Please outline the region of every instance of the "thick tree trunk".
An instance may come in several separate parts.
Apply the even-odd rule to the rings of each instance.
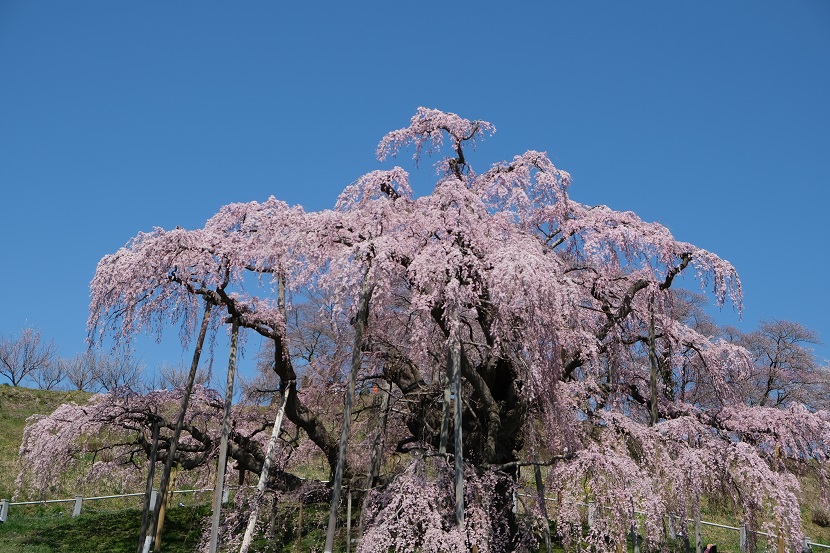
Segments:
[[[231,411],[236,364],[239,324],[237,319],[233,318],[230,350],[223,418],[216,483],[214,492],[213,511],[210,539],[210,553],[216,553],[218,549],[218,534],[221,515],[222,500],[226,467]]]
[[[368,317],[370,300],[373,288],[368,281],[368,274],[364,276],[355,324],[355,334],[351,362],[349,382],[344,403],[343,423],[334,480],[331,506],[325,545],[324,549],[325,553],[332,553],[338,506],[339,505],[345,461],[346,449],[349,434],[352,404],[355,388],[355,383],[362,359],[363,337]]]
[[[168,453],[161,479],[159,493],[159,504],[163,504],[165,500],[171,472],[175,457],[176,450],[183,425],[185,416],[194,384],[201,353],[210,319],[211,310],[213,306],[212,302],[206,301],[202,320],[185,389],[182,398],[173,435],[171,439]],[[152,536],[156,533],[161,515],[161,508],[156,508],[153,512],[152,523],[147,533]]]
[[[274,341],[274,370],[283,383],[288,383],[285,392],[288,396],[285,412],[285,417],[294,424],[305,432],[309,438],[325,455],[332,471],[337,463],[338,444],[321,419],[304,405],[297,392],[297,376],[292,364],[287,345],[284,338],[284,330],[274,330],[273,332],[264,334]],[[284,286],[282,277],[279,282],[281,284],[279,304],[282,311],[284,304]],[[256,329],[259,333],[262,329]]]

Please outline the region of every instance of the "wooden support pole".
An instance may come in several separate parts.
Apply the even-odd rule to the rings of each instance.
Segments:
[[[350,487],[347,492],[347,507],[346,530],[346,553],[351,553],[351,530],[352,508],[352,493]]]
[[[262,468],[259,478],[256,494],[253,499],[254,503],[240,548],[240,553],[247,553],[251,543],[259,514],[260,505],[262,501],[262,496],[269,478],[273,454],[275,449],[291,387],[290,383],[286,382],[284,388],[282,400],[276,416],[271,436],[268,443]]]
[[[224,479],[226,470],[228,442],[230,427],[230,419],[233,394],[234,379],[236,370],[236,362],[239,328],[239,322],[235,317],[232,322],[231,344],[229,358],[223,420],[217,469],[217,475],[214,492],[213,511],[209,548],[210,553],[218,553],[218,535],[224,492]]]
[[[360,512],[356,537],[359,543],[362,538],[365,526],[365,516],[368,509],[368,503],[371,491],[379,474],[382,457],[383,444],[385,439],[386,432],[390,407],[391,386],[384,380],[380,380],[378,384],[379,392],[381,394],[380,415],[380,419],[377,431],[374,438],[370,463],[370,470],[367,485],[367,489],[364,495]]]
[[[702,553],[702,540],[701,529],[700,516],[699,511],[695,516],[695,549],[696,553]]]
[[[368,269],[363,280],[357,314],[355,318],[355,331],[350,370],[350,375],[344,403],[343,422],[339,446],[338,460],[335,471],[328,525],[324,549],[325,553],[332,553],[337,520],[337,511],[339,506],[345,462],[346,451],[349,434],[353,398],[355,391],[355,383],[362,360],[363,336],[368,318],[370,301],[373,289],[368,281]]]
[[[650,390],[649,409],[649,427],[657,424],[659,419],[657,381],[658,363],[656,352],[655,335],[655,324],[653,306],[653,296],[649,301],[649,313],[650,317],[648,331],[648,354],[650,369],[650,375],[649,386]],[[635,551],[638,550],[635,543]]]
[[[180,405],[175,428],[171,438],[167,457],[161,478],[159,489],[162,503],[165,499],[167,492],[170,475],[175,457],[178,441],[183,425],[185,416],[194,384],[201,353],[209,324],[213,304],[205,301],[205,307],[188,377],[183,396]],[[164,516],[160,508],[153,512],[152,522],[148,529],[148,535],[152,536],[157,534],[156,529],[159,525],[160,516]]]
[[[455,474],[454,478],[455,496],[455,515],[456,523],[460,528],[464,528],[465,519],[464,506],[464,478],[463,473],[464,467],[462,425],[462,408],[460,353],[460,345],[456,336],[453,340],[451,352],[455,393],[454,408],[454,446]]]
[[[302,535],[303,513],[303,503],[302,498],[300,498],[299,513],[298,515],[297,530],[296,551],[300,551],[302,540]]]
[[[549,520],[545,496],[545,488],[537,456],[534,450],[533,460],[538,464],[534,464],[534,472],[537,495],[538,506],[544,518],[543,533],[546,553],[551,553],[552,547],[549,525]]]
[[[452,393],[451,389],[454,378],[452,373],[453,367],[449,351],[447,357],[446,371],[444,379],[444,385],[442,407],[442,416],[440,432],[438,454],[443,455],[447,452],[447,448],[449,428],[449,423],[453,406],[452,405]]]
[[[161,550],[161,540],[163,533],[165,518],[165,513],[171,508],[173,497],[172,491],[175,487],[176,480],[178,475],[178,465],[174,464],[171,471],[170,485],[170,489],[160,507],[161,514],[156,530],[154,546],[154,552],[159,553]]]
[[[166,516],[167,506],[167,500],[162,500],[158,510],[159,510],[159,521],[157,526],[155,530],[155,536],[153,552],[159,553],[161,549],[161,536],[163,531],[164,523],[164,517]]]
[[[155,475],[155,468],[157,455],[159,435],[159,421],[158,417],[153,417],[151,453],[145,492],[145,503],[143,511],[138,546],[138,553],[142,553],[144,549],[152,514],[155,512],[155,496],[153,487]]]

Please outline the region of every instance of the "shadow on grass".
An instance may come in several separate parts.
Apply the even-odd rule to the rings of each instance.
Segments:
[[[128,552],[137,550],[141,510],[130,509],[121,511],[90,513],[74,519],[49,519],[21,523],[18,531],[23,534],[17,542],[23,551],[48,551],[57,553]],[[190,553],[194,551],[202,532],[204,520],[210,513],[210,508],[206,506],[173,509],[168,512],[163,539],[163,546],[165,553]]]

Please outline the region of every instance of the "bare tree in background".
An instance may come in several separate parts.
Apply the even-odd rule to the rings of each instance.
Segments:
[[[18,386],[23,379],[27,377],[33,378],[35,372],[49,366],[55,361],[57,349],[53,341],[46,342],[42,337],[42,330],[29,327],[22,329],[19,337],[0,336],[0,375],[7,377],[13,386]]]
[[[176,365],[164,362],[158,367],[158,376],[160,386],[167,389],[181,388],[186,386],[188,379],[190,368],[180,364]],[[195,373],[194,384],[202,386],[208,386],[211,378],[210,371],[202,367]]]
[[[56,389],[65,379],[67,375],[68,360],[61,358],[57,358],[50,363],[41,367],[31,373],[30,377],[37,385],[38,389],[49,390]]]
[[[329,359],[338,347],[333,319],[331,299],[320,293],[309,292],[303,295],[298,294],[291,300],[291,310],[287,313],[286,324],[286,334],[290,349],[291,362],[300,378],[319,376],[318,359]],[[262,405],[272,404],[275,398],[279,399],[280,379],[274,370],[274,341],[264,340],[255,358],[256,375],[249,379],[240,379],[243,396],[243,401]]]
[[[99,357],[99,371],[96,377],[96,381],[105,390],[109,391],[121,387],[134,387],[139,383],[143,370],[143,363],[133,357],[130,353],[118,352],[113,352],[111,354]]]
[[[693,342],[674,344],[662,338],[659,342],[659,361],[662,368],[676,366],[675,374],[664,374],[664,381],[671,383],[670,397],[694,404],[711,406],[712,398],[716,397],[704,362]],[[682,289],[672,291],[672,313],[677,319],[699,334],[706,336],[718,335],[718,326],[704,310],[710,301],[705,295]]]
[[[747,403],[751,405],[778,407],[797,402],[816,407],[820,407],[817,403],[824,401],[828,384],[828,371],[826,367],[821,367],[813,352],[812,346],[821,342],[814,331],[798,323],[784,320],[762,321],[757,330],[746,334],[729,328],[729,339],[735,340],[749,351],[752,357],[754,370],[750,378],[744,380],[748,388],[745,393]]]
[[[93,350],[87,350],[86,352],[76,355],[69,359],[64,360],[66,368],[66,378],[75,389],[82,391],[96,391],[99,386],[98,381],[100,370],[100,355]]]

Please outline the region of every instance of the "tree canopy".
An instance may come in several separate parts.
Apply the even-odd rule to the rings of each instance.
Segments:
[[[333,474],[339,457],[331,395],[344,393],[353,352],[358,352],[357,390],[382,381],[394,406],[385,425],[378,416],[360,418],[360,435],[383,434],[386,456],[399,456],[405,469],[384,468],[370,496],[363,552],[418,546],[427,551],[477,546],[480,552],[520,548],[534,524],[514,519],[511,496],[518,468],[536,463],[553,466],[545,485],[560,497],[553,517],[567,545],[609,551],[631,525],[631,508],[647,513],[643,530],[649,543],[664,540],[664,515],[693,516],[707,494],[724,498],[759,527],[784,532],[794,548],[801,538],[796,467],[824,470],[830,439],[829,413],[804,407],[780,391],[764,395],[782,401],[743,400],[738,383],[759,378],[758,361],[769,343],[760,337],[751,344],[719,337],[691,320],[688,297],[675,291],[677,276],[690,272],[718,303],[741,309],[741,285],[733,265],[710,252],[674,238],[666,227],[602,205],[588,206],[570,199],[571,175],[555,166],[544,152],[529,151],[476,172],[469,162],[470,149],[496,131],[492,124],[420,107],[408,126],[385,135],[376,151],[381,162],[410,150],[416,163],[436,155],[437,181],[431,193],[416,198],[403,167],[372,171],[346,187],[331,210],[308,212],[275,199],[226,205],[200,229],[158,229],[137,235],[125,247],[101,260],[91,285],[90,337],[109,332],[123,340],[140,331],[160,332],[171,323],[179,325],[184,344],[195,334],[204,301],[214,306],[213,328],[231,321],[269,341],[270,365],[282,393],[289,393],[284,416],[326,456]],[[463,457],[465,523],[455,517],[446,460]],[[261,467],[263,444],[237,435],[231,455],[252,471]],[[356,482],[367,477],[369,461],[352,448],[346,458],[345,479]],[[577,504],[588,500],[597,505],[594,530],[584,538]],[[449,401],[459,401],[463,434],[462,451],[447,436],[458,427],[449,414]],[[368,301],[365,336],[354,346],[355,324],[361,297]],[[284,284],[289,300],[282,308],[275,290]],[[776,375],[786,375],[787,367],[775,365]]]

